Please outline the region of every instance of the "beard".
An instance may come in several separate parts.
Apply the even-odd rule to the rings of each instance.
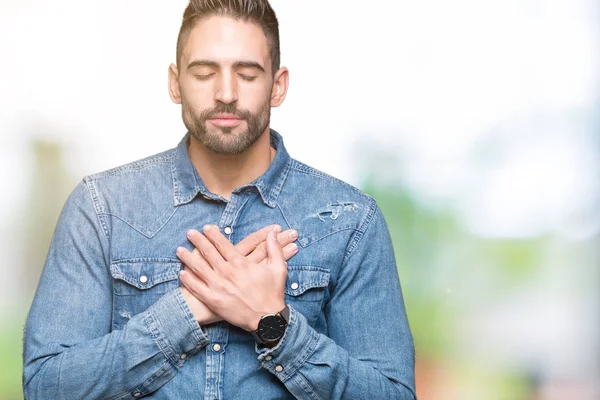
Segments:
[[[214,108],[203,110],[200,114],[196,114],[189,106],[186,102],[182,101],[182,111],[183,121],[190,134],[192,135],[207,148],[215,153],[231,155],[241,154],[257,141],[270,123],[270,113],[271,109],[269,100],[254,114],[247,110],[241,109],[237,109],[235,104],[218,103]],[[240,127],[239,125],[235,127],[223,127],[213,126],[209,129],[207,120],[220,113],[224,113],[233,115],[245,121],[247,125],[247,130],[239,133],[233,133],[233,130]]]

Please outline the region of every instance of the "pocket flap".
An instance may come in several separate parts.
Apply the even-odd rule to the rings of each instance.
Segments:
[[[114,263],[110,266],[111,275],[115,279],[123,281],[141,290],[149,289],[157,284],[168,281],[178,279],[178,274],[181,268],[181,262],[175,262],[171,260],[133,260],[131,261],[122,261]]]
[[[288,266],[288,271],[285,290],[285,293],[292,296],[299,296],[308,290],[314,288],[322,288],[327,287],[330,278],[330,274],[329,270],[323,268],[311,266]]]

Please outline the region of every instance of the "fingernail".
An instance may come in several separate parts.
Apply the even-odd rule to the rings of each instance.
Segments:
[[[298,237],[298,232],[296,230],[292,230],[290,233],[290,238],[294,240]]]
[[[206,225],[203,226],[204,233],[205,232],[206,232],[212,229],[211,225],[206,224]]]
[[[191,229],[187,231],[187,235],[188,237],[192,237],[196,234],[196,230],[192,229]]]
[[[277,225],[273,227],[272,232],[281,232],[281,226]]]
[[[176,252],[177,254],[181,254],[183,252],[184,248],[180,246],[181,247],[177,247]]]
[[[286,246],[287,250],[288,251],[293,254],[297,254],[296,253],[298,250],[298,245],[297,247],[296,243],[291,243]]]

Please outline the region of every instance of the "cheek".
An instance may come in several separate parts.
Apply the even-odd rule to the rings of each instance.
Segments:
[[[211,107],[213,103],[213,94],[211,85],[204,84],[200,85],[199,82],[192,80],[187,80],[182,84],[180,85],[180,89],[182,100],[189,106],[196,110]]]
[[[193,91],[183,92],[182,90],[182,105],[187,109],[193,111],[194,114],[199,114],[200,112],[213,106],[213,102],[205,94],[200,91]]]
[[[239,106],[249,110],[255,114],[261,111],[265,108],[265,104],[270,104],[271,94],[271,87],[267,88],[256,88],[245,90],[243,88],[239,94]]]

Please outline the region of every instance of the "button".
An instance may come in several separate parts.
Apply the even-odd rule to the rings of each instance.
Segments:
[[[282,365],[278,365],[275,367],[275,371],[277,372],[281,372],[283,371],[283,367]]]
[[[228,226],[224,228],[224,233],[228,235],[232,233],[232,228]]]
[[[219,352],[221,350],[221,346],[217,343],[212,346],[214,347],[212,347],[215,352]]]
[[[188,354],[184,353],[180,355],[180,358],[183,359],[181,360],[186,359],[187,355]]]
[[[136,398],[142,397],[140,396],[142,395],[141,392],[135,392],[134,394],[133,392],[133,397]]]
[[[272,356],[269,355],[265,357],[266,362],[267,361],[271,361],[272,360]]]
[[[295,282],[291,284],[291,289],[295,290],[298,289],[299,285],[297,282]]]
[[[148,277],[144,275],[142,275],[139,279],[141,283],[145,284],[148,280]]]

